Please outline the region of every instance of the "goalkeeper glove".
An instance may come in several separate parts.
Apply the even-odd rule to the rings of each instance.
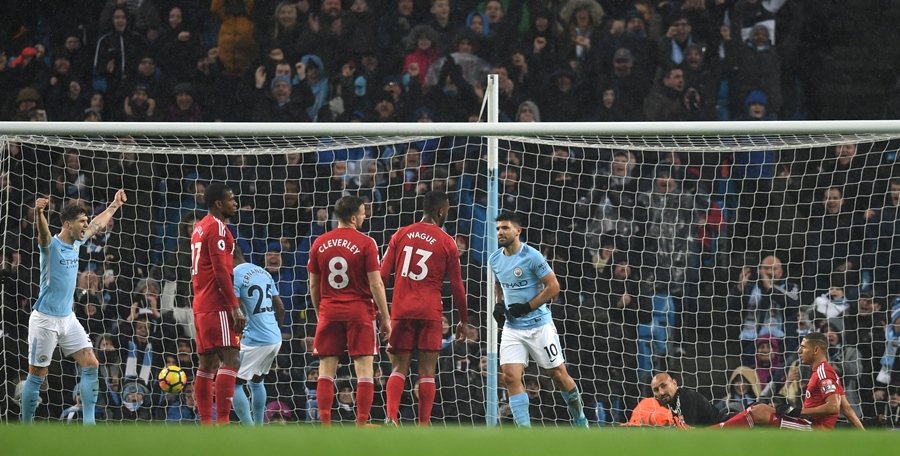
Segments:
[[[802,407],[798,407],[786,402],[786,403],[781,404],[776,407],[776,413],[781,416],[796,418],[801,416]]]
[[[504,326],[506,319],[506,309],[503,303],[496,303],[493,312],[493,317],[496,321],[500,327]]]
[[[509,306],[509,314],[515,318],[519,318],[527,314],[533,310],[528,303],[514,303]]]

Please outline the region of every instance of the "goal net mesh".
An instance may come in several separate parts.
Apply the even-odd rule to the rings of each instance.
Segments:
[[[601,424],[625,423],[639,399],[650,396],[650,376],[663,370],[727,410],[737,411],[754,401],[801,400],[809,369],[797,365],[798,340],[809,331],[827,332],[832,344],[828,354],[860,416],[876,421],[900,376],[893,364],[900,341],[900,253],[894,253],[900,227],[900,181],[896,181],[898,139],[891,135],[834,133],[825,135],[555,136],[499,138],[498,208],[524,214],[523,239],[546,255],[563,289],[551,307],[569,369],[584,394],[587,417]],[[184,368],[192,382],[197,367],[192,328],[189,235],[193,222],[206,214],[202,191],[209,182],[226,182],[236,193],[241,209],[229,226],[249,260],[272,273],[288,311],[282,327],[284,344],[266,380],[268,420],[316,422],[316,362],[310,351],[316,320],[309,301],[306,266],[311,241],[335,225],[332,206],[341,195],[361,195],[371,212],[363,229],[383,250],[396,229],[421,218],[419,196],[432,189],[449,193],[453,209],[444,228],[459,244],[472,324],[468,340],[454,342],[450,331],[455,319],[447,286],[445,338],[439,362],[433,423],[485,423],[486,329],[493,305],[486,302],[486,234],[494,235],[488,212],[486,137],[381,136],[277,137],[22,136],[0,137],[0,221],[3,227],[0,396],[0,420],[18,420],[21,389],[28,370],[28,318],[39,289],[39,258],[34,227],[34,198],[49,197],[51,233],[59,232],[58,210],[76,200],[95,214],[105,208],[118,188],[124,188],[129,199],[106,231],[83,246],[73,311],[88,331],[101,363],[98,420],[193,420],[192,387],[181,394],[164,394],[154,380],[161,367],[174,364]],[[79,418],[76,365],[56,350],[37,417],[65,421]],[[544,372],[531,363],[524,378],[533,421],[550,425],[569,425],[565,404]],[[335,420],[353,421],[355,381],[346,361],[338,374]],[[373,421],[384,418],[384,388],[391,366],[383,350],[378,363]],[[417,378],[412,374],[402,401],[401,420],[416,420]],[[501,382],[500,417],[505,424],[512,419]]]

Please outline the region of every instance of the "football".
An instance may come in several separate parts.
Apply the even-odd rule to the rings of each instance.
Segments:
[[[158,379],[161,390],[167,393],[178,393],[183,390],[188,381],[187,375],[180,367],[172,365],[164,368],[158,373]]]

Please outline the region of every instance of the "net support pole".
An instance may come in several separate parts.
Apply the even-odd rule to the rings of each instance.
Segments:
[[[496,322],[492,316],[492,311],[496,298],[494,294],[495,277],[490,267],[485,264],[487,271],[487,302],[485,303],[487,328],[486,343],[487,368],[486,403],[486,423],[488,427],[496,427],[499,423],[498,385],[498,368],[499,364],[498,349],[498,330]],[[493,252],[497,250],[497,241],[494,232],[494,222],[498,214],[498,136],[488,135],[487,140],[487,200],[485,230],[485,234],[487,253],[486,258]],[[487,122],[494,124],[499,123],[499,99],[498,78],[497,74],[490,74],[488,80],[486,95],[488,99],[487,108]]]

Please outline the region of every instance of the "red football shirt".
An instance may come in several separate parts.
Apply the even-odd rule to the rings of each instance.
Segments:
[[[233,253],[235,242],[231,233],[223,222],[212,215],[207,215],[195,225],[191,238],[191,269],[194,295],[193,302],[193,311],[197,313],[227,310],[238,306],[238,301],[234,293],[233,276]]]
[[[320,317],[332,321],[344,321],[366,319],[375,319],[375,307],[368,280],[367,272],[379,271],[378,250],[373,239],[355,229],[349,228],[338,228],[318,237],[311,247],[307,272],[320,275]]]
[[[817,407],[825,404],[827,397],[833,394],[844,395],[844,390],[834,369],[827,362],[823,362],[814,370],[808,383],[803,404],[803,408]],[[811,420],[814,427],[833,428],[838,420],[839,414],[833,415],[812,417]]]
[[[395,277],[391,314],[391,319],[416,319],[440,321],[443,309],[441,295],[444,278],[449,275],[453,297],[463,319],[467,316],[465,289],[462,280],[459,254],[455,241],[435,224],[418,222],[398,230],[391,239],[382,264],[381,275],[386,284],[393,272]]]

